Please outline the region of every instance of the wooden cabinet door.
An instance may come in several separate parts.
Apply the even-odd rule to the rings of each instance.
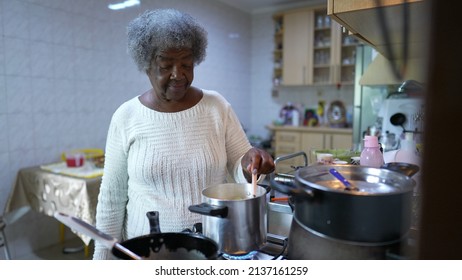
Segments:
[[[275,134],[275,152],[276,160],[279,156],[283,156],[295,153],[300,151],[300,145],[301,133],[297,132],[289,132],[277,131]],[[296,157],[296,158],[284,160],[276,163],[276,173],[289,173],[293,172],[294,168],[293,167],[302,165],[302,160],[300,157]]]
[[[336,22],[333,22],[328,14],[325,6],[320,6],[307,9],[301,9],[287,12],[275,15],[276,26],[283,25],[283,33],[276,28],[275,39],[276,44],[274,53],[275,67],[273,75],[275,85],[293,86],[308,85],[329,85],[341,83],[352,84],[354,80],[355,48],[357,44],[357,40],[342,33],[342,26]],[[282,46],[279,42],[282,34]]]
[[[308,132],[306,132],[302,134],[301,143],[301,149],[306,152],[310,151],[312,149],[325,149],[324,138],[324,133]]]
[[[327,134],[326,137],[325,141],[326,149],[351,149],[353,143],[352,138],[352,134]]]
[[[282,85],[301,85],[310,84],[312,81],[308,78],[312,76],[312,70],[310,66],[311,61],[313,41],[312,37],[313,29],[313,12],[308,10],[289,12],[284,15],[283,60],[283,72]]]
[[[314,162],[312,156],[312,151],[314,150],[325,149],[325,133],[306,132],[302,134],[301,143],[301,150],[305,152],[307,154],[308,158],[308,164],[313,164]]]

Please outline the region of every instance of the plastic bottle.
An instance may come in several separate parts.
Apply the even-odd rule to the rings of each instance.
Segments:
[[[280,113],[280,117],[283,121],[283,124],[286,125],[295,126],[299,126],[300,124],[300,120],[301,116],[299,110],[290,102],[289,102],[281,109]]]
[[[320,125],[323,125],[325,122],[325,118],[324,120],[325,114],[325,101],[321,100],[319,101],[318,102],[317,113],[318,117],[318,121]]]
[[[421,161],[416,148],[416,144],[414,140],[413,141],[413,137],[412,133],[405,133],[405,138],[400,141],[400,144],[401,148],[396,152],[394,161],[399,162],[409,163],[413,164],[420,165]]]
[[[380,149],[380,146],[378,142],[378,138],[376,136],[372,136],[366,135],[364,141],[364,147],[361,153],[360,158],[360,165],[365,166],[374,167],[378,168],[384,164],[384,160],[383,155]]]
[[[299,126],[300,124],[300,114],[299,110],[295,107],[293,107],[292,112],[292,121],[291,125],[294,126]]]
[[[288,125],[291,124],[292,120],[291,119],[292,116],[291,115],[292,104],[289,102],[281,109],[280,113],[280,117],[284,125]]]

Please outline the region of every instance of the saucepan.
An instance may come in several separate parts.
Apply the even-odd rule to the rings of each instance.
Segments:
[[[215,241],[200,234],[187,231],[181,232],[175,232],[161,233],[159,227],[159,213],[156,211],[146,213],[150,224],[150,234],[137,237],[120,242],[115,238],[108,235],[100,231],[93,226],[77,218],[61,213],[56,213],[54,217],[72,229],[83,234],[87,235],[93,239],[100,242],[109,249],[111,249],[112,254],[119,259],[138,259],[161,260],[199,260],[216,259],[218,256],[218,246]]]
[[[252,251],[258,250],[266,243],[267,231],[267,203],[266,194],[270,191],[270,187],[259,185],[254,195],[254,185],[247,183],[228,183],[209,187],[203,190],[202,195],[203,199],[203,203],[196,205],[192,205],[188,208],[191,212],[198,213],[203,215],[202,223],[204,235],[216,241],[219,245],[220,252],[230,255],[244,255]]]

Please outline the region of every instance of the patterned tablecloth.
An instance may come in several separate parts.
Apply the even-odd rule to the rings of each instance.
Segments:
[[[74,216],[94,226],[95,222],[97,199],[102,176],[95,176],[91,178],[81,178],[58,173],[47,170],[39,166],[19,170],[14,187],[8,200],[6,206],[5,213],[10,223],[15,221],[31,209],[49,216],[53,216],[55,212],[60,212]],[[91,238],[76,232],[74,233],[80,237],[85,244],[89,245]]]

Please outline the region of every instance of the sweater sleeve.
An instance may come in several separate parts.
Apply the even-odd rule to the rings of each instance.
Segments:
[[[113,117],[110,124],[107,138],[105,156],[105,163],[103,176],[99,194],[96,215],[96,228],[103,232],[121,240],[127,201],[128,201],[128,182],[127,159],[127,154],[125,146],[126,138],[123,129],[120,128],[120,118]],[[93,259],[112,259],[111,249],[105,248],[100,242],[95,242],[95,249]]]

